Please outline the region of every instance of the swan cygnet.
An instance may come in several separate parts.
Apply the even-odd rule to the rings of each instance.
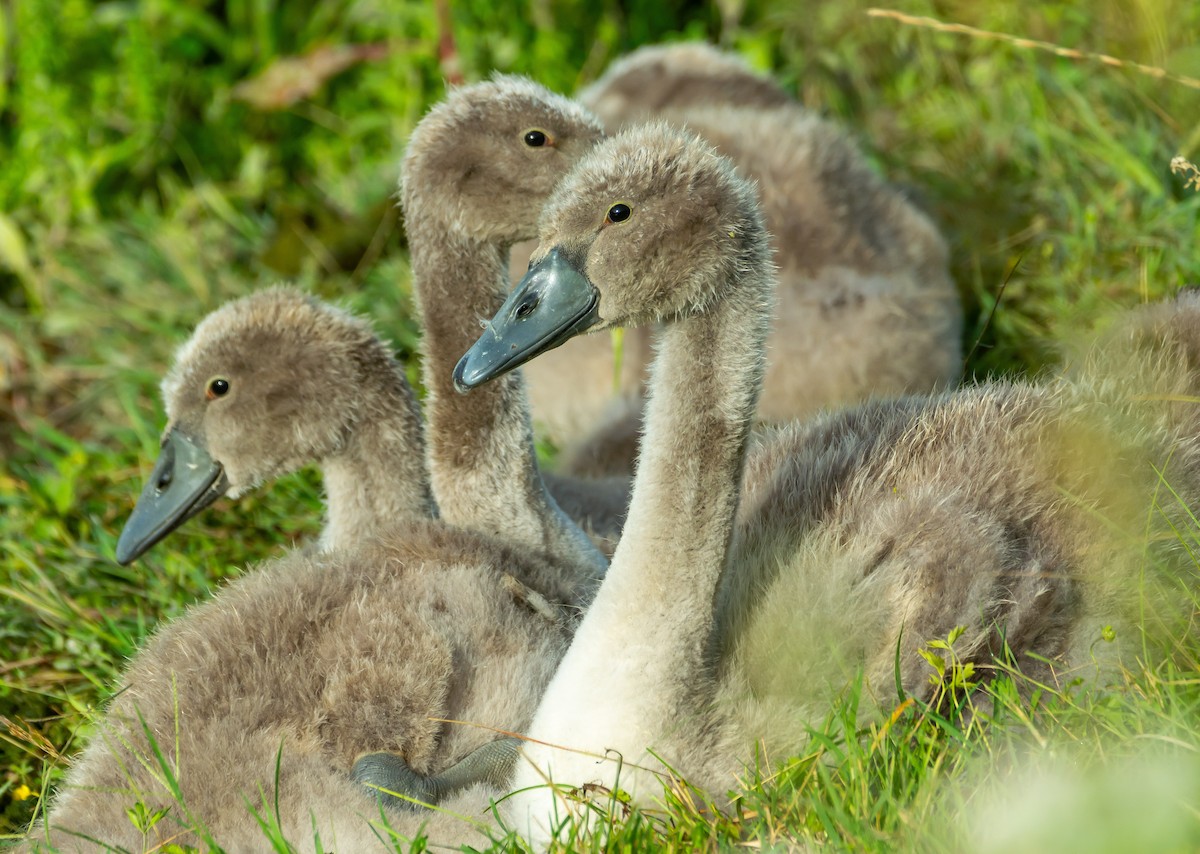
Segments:
[[[156,632],[135,656],[92,741],[72,765],[43,825],[28,841],[89,850],[86,838],[132,849],[159,843],[206,844],[206,833],[228,850],[258,850],[265,842],[246,800],[262,809],[262,792],[278,792],[280,828],[294,842],[319,836],[350,851],[377,848],[381,815],[376,795],[363,781],[440,803],[453,813],[479,815],[502,789],[512,768],[513,746],[494,732],[523,729],[567,642],[569,627],[552,605],[578,608],[589,599],[595,583],[479,533],[454,528],[434,518],[415,402],[390,352],[363,321],[290,288],[274,288],[230,303],[203,321],[163,385],[170,418],[165,449],[151,483],[181,510],[160,510],[159,536],[190,514],[188,504],[218,485],[243,490],[315,458],[324,462],[331,517],[321,549],[268,562]],[[482,835],[447,813],[418,817],[392,812],[388,824],[412,836],[423,823],[438,841],[481,841]],[[144,836],[130,823],[125,810],[138,803],[169,814]],[[375,756],[376,767],[355,767],[359,755]],[[448,726],[443,721],[478,723],[484,726]]]
[[[768,367],[757,418],[766,424],[778,424],[874,396],[927,392],[953,385],[961,371],[962,311],[958,292],[949,274],[947,246],[933,222],[900,191],[876,175],[848,134],[789,98],[774,82],[748,68],[738,57],[705,45],[684,43],[643,49],[614,64],[597,82],[580,93],[579,99],[598,114],[609,131],[652,116],[692,130],[733,160],[740,174],[757,181],[779,271],[775,319],[768,347]],[[614,401],[612,346],[604,335],[582,338],[526,367],[536,419],[565,451],[561,471],[595,476],[627,467],[649,355],[648,330],[626,332],[620,384]],[[646,81],[661,74],[658,86]]]
[[[437,517],[425,463],[425,444],[418,406],[400,364],[366,321],[291,287],[276,286],[225,304],[206,317],[179,351],[161,387],[167,416],[160,455],[118,542],[116,559],[126,565],[222,495],[239,496],[264,483],[314,462],[321,466],[326,497],[326,521],[317,546],[322,549],[347,548],[401,520]],[[604,527],[606,521],[621,518],[611,512],[596,518],[564,479],[564,505],[603,533],[602,544],[614,543],[620,528]]]
[[[935,695],[917,650],[963,625],[955,653],[987,677],[1005,652],[1028,674],[1067,679],[1144,650],[1143,635],[1171,636],[1187,624],[1195,571],[1176,560],[1183,549],[1156,535],[1184,522],[1187,500],[1199,499],[1196,434],[1175,430],[1132,398],[1099,393],[1093,383],[999,384],[937,395],[871,402],[763,436],[743,465],[763,370],[773,272],[755,192],[713,148],[686,132],[659,125],[628,130],[601,144],[562,182],[542,216],[540,248],[526,277],[455,371],[462,387],[473,387],[584,330],[628,323],[665,323],[651,375],[643,449],[626,527],[608,573],[535,713],[507,809],[517,827],[544,843],[568,815],[590,816],[566,790],[623,791],[645,805],[677,774],[721,801],[758,754],[779,760],[804,748],[807,729],[856,670],[866,668],[867,703],[884,708],[897,702],[894,667],[899,650],[902,687],[911,697]],[[1185,500],[1183,507],[1163,510],[1149,539],[1155,573],[1146,570],[1146,520],[1158,483],[1157,469],[1167,472]]]
[[[476,824],[488,825],[489,802],[505,790],[514,753],[495,733],[524,729],[568,639],[563,626],[513,599],[509,577],[560,602],[569,592],[538,585],[558,578],[558,569],[482,536],[431,520],[413,520],[353,550],[293,553],[256,567],[156,631],[134,656],[84,750],[75,757],[44,818],[24,842],[29,851],[158,850],[159,846],[236,851],[273,850],[263,819],[295,850],[392,851],[393,832],[409,839],[424,830],[435,844],[487,844]],[[415,811],[362,785],[351,770],[359,755],[383,749],[397,755],[418,778],[419,786],[402,777],[397,789],[439,801],[446,812]],[[128,816],[139,807],[162,819],[141,831]]]
[[[742,460],[760,389],[774,280],[767,237],[753,185],[737,176],[731,163],[693,135],[658,125],[622,133],[599,144],[561,183],[542,214],[539,249],[529,273],[455,370],[456,383],[469,389],[584,330],[665,322],[653,367],[643,443],[628,520],[608,573],[538,708],[517,771],[515,792],[505,803],[517,827],[539,844],[554,832],[552,815],[574,810],[545,781],[577,787],[591,782],[630,793],[638,804],[662,790],[656,772],[663,768],[650,749],[695,782],[713,781],[713,766],[728,764],[726,752],[718,749],[720,728],[704,719],[714,688],[707,656],[714,621],[713,598],[732,532]]]
[[[480,320],[494,313],[508,293],[507,259],[512,243],[535,235],[542,205],[561,176],[601,137],[598,121],[577,104],[524,78],[500,75],[491,80],[453,90],[416,126],[406,149],[401,178],[401,205],[411,254],[414,292],[421,322],[430,469],[433,491],[444,520],[499,537],[544,555],[573,571],[600,578],[608,562],[548,493],[537,465],[524,382],[520,374],[509,375],[480,393],[466,398],[454,389],[451,376],[456,361],[478,335]],[[627,478],[589,484],[559,477],[552,486],[590,530],[612,542],[620,528],[628,495]]]
[[[240,793],[270,789],[268,772],[277,753],[288,773],[282,808],[291,829],[308,812],[353,851],[366,828],[361,801],[375,802],[371,784],[440,800],[451,812],[466,797],[477,815],[512,767],[512,743],[494,739],[494,729],[440,726],[438,719],[462,720],[508,731],[523,729],[567,639],[555,616],[514,601],[513,576],[525,596],[568,605],[584,605],[596,580],[535,556],[518,537],[498,538],[450,528],[442,521],[414,520],[376,534],[379,543],[278,560],[240,580],[209,603],[163,630],[136,659],[103,725],[106,734],[85,751],[49,817],[50,828],[104,827],[104,839],[122,839],[124,800],[86,790],[133,790],[153,806],[170,807],[170,796],[143,759],[153,753],[143,732],[175,746],[176,762],[189,770],[178,810],[196,818],[162,825],[165,833],[186,835],[199,822],[234,848],[249,844],[255,829],[245,811],[218,806],[243,803]],[[540,89],[516,80],[459,89],[422,126],[448,133],[435,155],[458,146],[454,161],[486,172],[498,146],[487,118],[501,89],[510,92],[501,104],[514,110],[504,119],[523,123],[512,141],[523,146],[531,109],[536,125],[559,131],[556,142],[568,141]],[[476,262],[461,253],[483,253],[485,270],[505,238],[470,235],[468,219],[449,223],[450,258],[470,271]],[[533,161],[530,192],[510,184],[520,199],[547,193],[564,166]],[[456,439],[478,437],[492,412],[463,414]],[[432,402],[434,447],[439,430],[456,429],[441,401]],[[236,769],[225,748],[230,731],[254,750],[240,751]],[[518,446],[524,430],[509,427],[497,454]],[[215,400],[230,396],[236,379],[221,374]],[[211,365],[195,371],[207,403]],[[456,326],[442,314],[430,341]],[[414,254],[441,251],[414,235]],[[465,286],[440,272],[436,287]],[[142,768],[151,777],[129,780],[126,768]],[[418,290],[424,301],[443,295],[427,288]],[[243,640],[226,622],[256,634]],[[474,185],[466,180],[460,188],[468,203]],[[449,114],[466,126],[437,124]],[[322,603],[309,618],[303,601]],[[536,209],[520,215],[534,227]],[[533,466],[529,447],[519,464]],[[231,703],[241,716],[229,721]],[[452,840],[458,825],[444,828]]]
[[[168,420],[159,457],[117,544],[117,560],[125,565],[225,493],[235,498],[273,479],[316,461],[321,466],[327,499],[327,520],[319,541],[322,548],[346,548],[399,520],[435,517],[436,510],[426,474],[421,419],[415,398],[390,350],[365,321],[293,288],[278,286],[229,302],[205,317],[179,352],[161,387]]]
[[[281,827],[290,839],[312,838],[312,829],[354,851],[377,845],[378,797],[363,782],[442,802],[451,812],[481,814],[512,768],[512,745],[494,733],[523,729],[566,644],[568,632],[549,603],[577,608],[589,599],[595,582],[472,531],[455,529],[433,517],[415,402],[391,354],[366,323],[292,289],[276,288],[233,302],[203,321],[164,384],[170,420],[164,453],[150,485],[173,506],[141,529],[162,535],[193,512],[190,504],[217,488],[246,489],[314,458],[324,463],[331,508],[324,549],[267,563],[156,633],[131,663],[93,741],[82,751],[31,844],[86,845],[75,833],[130,848],[167,841],[203,843],[206,832],[233,851],[262,847],[262,830],[242,804],[274,790],[277,759]],[[483,838],[447,813],[418,819],[392,814],[390,824],[412,835],[423,823],[440,842]],[[144,837],[133,827],[125,810],[138,802],[170,814]],[[374,757],[375,766],[355,766],[359,755]],[[444,725],[443,720],[481,723],[484,727]]]

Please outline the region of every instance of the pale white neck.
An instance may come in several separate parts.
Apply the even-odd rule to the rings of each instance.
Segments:
[[[481,334],[480,320],[496,313],[508,292],[507,261],[508,247],[477,241],[428,224],[416,223],[409,231],[415,289],[424,332],[423,374],[427,390],[429,465],[434,493],[446,521],[489,534],[545,555],[584,579],[599,580],[608,562],[577,525],[564,514],[545,489],[536,462],[533,431],[522,376],[516,371],[463,395],[454,390],[452,376],[456,363]]]
[[[604,644],[628,662],[633,655],[643,658],[625,674],[645,683],[634,692],[647,700],[647,709],[669,710],[673,705],[692,703],[690,696],[664,697],[655,686],[701,686],[709,669],[706,654],[714,620],[714,594],[727,557],[735,517],[746,444],[761,385],[767,319],[763,314],[724,303],[719,311],[678,321],[666,327],[651,374],[651,395],[646,408],[646,432],[626,525],[606,578],[580,631],[587,627],[588,641],[575,647]]]
[[[652,371],[644,442],[626,526],[608,573],[538,709],[529,733],[533,740],[603,755],[620,755],[626,763],[657,765],[648,749],[669,763],[686,755],[694,759],[703,732],[715,732],[708,701],[713,697],[711,649],[715,591],[728,557],[746,445],[762,382],[764,350],[769,320],[770,278],[764,273],[741,284],[739,305],[728,300],[708,314],[680,320],[666,327]],[[535,834],[550,809],[544,774],[561,783],[616,785],[632,793],[662,793],[654,779],[626,766],[528,742],[523,749],[529,761],[519,768],[515,788],[532,787],[527,794],[514,796],[514,816]]]

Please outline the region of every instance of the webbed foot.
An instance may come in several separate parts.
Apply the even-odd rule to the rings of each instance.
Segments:
[[[505,737],[483,745],[440,773],[426,777],[413,771],[402,757],[394,753],[380,752],[363,754],[355,762],[350,773],[351,779],[377,792],[385,804],[397,809],[414,810],[438,804],[442,799],[473,784],[483,782],[502,788],[506,785],[521,742],[518,738]]]

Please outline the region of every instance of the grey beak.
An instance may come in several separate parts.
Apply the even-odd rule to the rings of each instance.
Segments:
[[[228,482],[221,467],[199,443],[177,429],[172,429],[165,438],[157,461],[131,515],[123,528],[116,547],[116,560],[126,566],[183,523],[212,503],[228,489]]]
[[[481,337],[460,360],[454,371],[454,383],[459,392],[465,392],[517,367],[541,353],[560,345],[598,322],[599,292],[557,246],[531,268],[510,294]]]

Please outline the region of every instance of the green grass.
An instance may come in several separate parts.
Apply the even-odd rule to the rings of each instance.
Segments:
[[[435,4],[353,0],[284,3],[279,0],[22,0],[0,4],[0,454],[0,833],[19,833],[102,707],[126,659],[154,628],[249,564],[312,536],[319,522],[319,486],[310,472],[205,513],[128,570],[112,562],[114,541],[155,451],[161,420],[155,385],[174,348],[203,314],[232,297],[283,277],[372,315],[411,365],[418,334],[411,318],[405,246],[391,196],[405,137],[454,68],[438,53]],[[495,68],[526,73],[566,92],[594,78],[612,58],[641,43],[680,36],[718,38],[775,74],[809,106],[850,126],[886,175],[908,186],[944,227],[968,313],[969,376],[1034,372],[1055,364],[1060,343],[1103,325],[1116,309],[1159,298],[1200,279],[1200,196],[1168,168],[1177,153],[1200,162],[1200,90],[1131,71],[865,16],[866,3],[669,2],[645,12],[617,2],[497,3],[454,2],[451,20],[463,76],[476,80]],[[715,815],[680,794],[666,816],[649,812],[619,823],[611,848],[802,844],[854,850],[1193,850],[1200,846],[1200,694],[1196,649],[1188,647],[1170,667],[1130,672],[1126,686],[1099,694],[1025,699],[998,688],[1001,724],[982,730],[910,705],[892,721],[855,728],[853,689],[816,734],[810,754],[762,772],[730,815]],[[1188,1],[914,2],[902,9],[1200,76],[1200,5]],[[257,110],[234,89],[280,61],[328,45],[382,43],[387,54],[334,75],[309,96],[274,111]]]

